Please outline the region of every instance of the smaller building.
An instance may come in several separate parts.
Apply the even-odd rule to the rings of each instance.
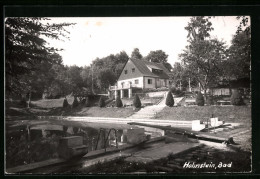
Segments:
[[[155,63],[144,60],[141,60],[129,59],[126,63],[117,81],[116,85],[109,88],[110,92],[114,93],[115,97],[119,96],[122,98],[126,97],[131,98],[134,91],[140,89],[155,89],[159,88],[166,87],[168,88],[170,84],[169,77],[169,73],[170,73],[166,67],[163,64],[159,63]]]

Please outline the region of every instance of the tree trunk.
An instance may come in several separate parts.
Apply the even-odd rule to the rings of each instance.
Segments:
[[[31,98],[31,90],[29,93],[28,102],[28,106],[26,107],[30,108]]]
[[[207,89],[205,87],[204,90],[204,100],[206,104],[207,97],[206,93]]]

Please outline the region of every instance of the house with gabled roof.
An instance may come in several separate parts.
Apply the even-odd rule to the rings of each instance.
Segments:
[[[151,62],[144,60],[129,59],[126,63],[119,77],[115,86],[110,86],[110,91],[114,91],[115,97],[120,96],[121,98],[125,98],[126,97],[131,98],[133,93],[133,90],[138,89],[155,89],[165,87],[169,87],[170,83],[169,78],[169,70],[163,65],[164,64]]]

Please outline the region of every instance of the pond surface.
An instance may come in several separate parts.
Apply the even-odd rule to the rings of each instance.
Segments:
[[[95,150],[98,141],[99,129],[97,128],[92,128],[88,126],[81,125],[80,123],[67,121],[54,121],[31,120],[21,119],[19,120],[6,120],[6,168],[9,168],[17,166],[24,165],[31,163],[43,161],[48,159],[59,158],[58,149],[59,144],[59,140],[63,137],[76,136],[82,136],[83,140],[83,145],[87,145],[88,152]],[[105,146],[103,145],[97,145],[97,150]],[[114,132],[111,132],[110,139],[115,139],[111,136],[115,135]],[[107,147],[109,147],[110,141],[108,141]]]

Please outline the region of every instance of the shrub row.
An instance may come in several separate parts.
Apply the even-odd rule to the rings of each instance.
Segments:
[[[73,103],[72,104],[72,108],[76,108],[77,107],[81,104],[81,105],[85,105],[86,107],[90,107],[90,102],[89,98],[84,98],[79,102],[77,98],[78,97],[74,97]],[[63,101],[63,108],[66,108],[70,106],[67,100],[67,99],[66,97]]]

